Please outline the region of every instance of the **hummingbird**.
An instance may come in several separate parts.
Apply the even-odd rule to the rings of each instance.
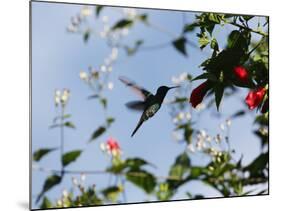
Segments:
[[[142,114],[136,127],[132,133],[131,136],[132,138],[134,135],[144,122],[155,115],[160,108],[166,95],[169,90],[180,87],[181,86],[166,87],[168,86],[160,86],[157,90],[156,94],[154,95],[150,92],[142,87],[139,86],[134,82],[122,76],[123,77],[119,77],[119,80],[129,87],[139,95],[142,99],[143,100],[133,101],[126,103],[126,106],[131,109],[139,111],[142,111]]]

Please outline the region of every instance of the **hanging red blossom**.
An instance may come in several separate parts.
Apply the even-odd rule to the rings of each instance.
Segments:
[[[208,82],[206,81],[200,85],[193,90],[190,97],[190,102],[192,105],[192,107],[196,108],[197,105],[201,103],[209,88],[208,87]]]
[[[255,90],[252,90],[250,91],[245,99],[245,101],[248,106],[250,110],[252,110],[257,107],[261,103],[266,92],[266,89],[263,87],[261,87]]]
[[[237,66],[233,68],[233,72],[234,74],[240,81],[245,83],[249,81],[249,75],[247,69],[242,66]]]

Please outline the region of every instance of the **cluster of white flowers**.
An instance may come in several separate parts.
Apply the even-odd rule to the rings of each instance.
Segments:
[[[137,10],[133,8],[123,8],[123,14],[129,19],[135,19],[137,16]]]
[[[108,76],[112,71],[112,67],[115,61],[117,60],[118,56],[118,48],[114,47],[113,47],[110,52],[109,56],[108,57],[104,59],[104,63],[100,65],[99,70],[94,69],[91,67],[89,67],[89,73],[88,73],[82,69],[79,74],[80,79],[88,84],[92,89],[94,88],[97,92],[102,90],[100,89],[104,87],[105,87],[109,90],[111,90],[115,87],[112,81],[108,81]]]
[[[187,76],[188,76],[186,72],[181,73],[179,76],[172,76],[171,80],[173,84],[174,83],[176,85],[178,85],[187,80]]]
[[[67,27],[67,31],[70,32],[75,33],[79,31],[80,27],[81,24],[86,17],[91,16],[93,12],[92,8],[88,6],[84,6],[79,13],[75,16],[71,17],[71,21],[69,25]]]
[[[179,112],[173,119],[173,122],[176,124],[181,123],[185,121],[190,121],[192,116],[191,117],[191,113],[189,112],[184,112],[183,111]]]
[[[88,6],[84,6],[81,10],[80,13],[82,17],[86,17],[91,16],[93,12],[92,8]]]
[[[54,95],[55,106],[61,105],[64,106],[66,105],[69,99],[70,95],[70,90],[68,89],[63,89],[62,91],[60,90],[55,90],[55,97]]]

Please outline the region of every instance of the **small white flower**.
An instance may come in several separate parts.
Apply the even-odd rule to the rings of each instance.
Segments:
[[[116,60],[116,59],[118,55],[118,48],[115,47],[113,48],[112,49],[110,57],[112,60]]]
[[[220,126],[220,128],[223,132],[225,129],[225,128],[224,124],[221,123]]]
[[[65,198],[69,196],[67,195],[69,195],[67,190],[65,188],[62,193],[63,197],[65,197]]]
[[[68,89],[64,89],[62,95],[61,96],[61,100],[62,104],[66,104],[68,100],[70,95],[70,91]]]
[[[181,82],[185,81],[187,78],[187,73],[186,72],[182,72],[184,73],[180,74],[179,78]]]
[[[63,204],[61,199],[59,199],[58,201],[57,199],[57,204],[58,206],[62,206]]]
[[[187,120],[190,120],[192,116],[191,115],[189,112],[186,112],[185,117]]]
[[[174,120],[172,120],[174,124],[178,123],[178,118],[176,117],[174,118],[172,119]]]
[[[220,143],[222,139],[222,136],[219,134],[217,134],[215,138],[216,143]]]
[[[82,8],[81,13],[82,16],[85,17],[92,15],[92,9],[90,7],[86,6]]]
[[[178,115],[178,119],[181,120],[183,120],[185,116],[186,115],[182,112],[181,111]]]
[[[72,182],[74,186],[78,186],[78,184],[79,184],[77,179],[74,177],[72,177]]]
[[[195,109],[198,111],[204,110],[206,107],[207,106],[203,103],[201,103],[197,105]]]
[[[232,120],[228,119],[226,120],[226,124],[229,128],[230,127],[232,122],[230,121]]]
[[[84,71],[80,71],[79,75],[80,79],[84,81],[88,81],[88,74]]]
[[[59,90],[55,90],[55,94],[54,99],[56,107],[57,106],[60,104],[61,95],[61,91]]]
[[[81,182],[84,182],[86,180],[86,176],[83,172],[80,177],[81,177]]]
[[[68,32],[72,32],[73,33],[78,31],[77,27],[71,24],[68,26],[67,25],[67,30]]]
[[[194,148],[193,144],[188,144],[187,149],[191,152],[195,152],[195,148]]]
[[[137,13],[136,9],[130,8],[125,8],[124,7],[123,12],[128,18],[132,19],[136,17]]]
[[[102,72],[106,72],[107,69],[105,65],[102,65],[100,68],[100,69]]]
[[[107,149],[107,147],[105,143],[101,143],[100,146],[101,151],[105,152]]]
[[[111,90],[113,89],[114,85],[112,82],[109,82],[108,85],[108,89]]]
[[[212,137],[208,135],[206,137],[206,141],[210,143],[212,139]]]
[[[79,25],[80,21],[80,19],[79,18],[75,16],[76,17],[72,17],[71,20],[72,25],[75,26]]]

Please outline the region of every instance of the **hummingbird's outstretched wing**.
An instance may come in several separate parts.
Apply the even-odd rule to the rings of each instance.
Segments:
[[[133,101],[129,102],[125,104],[127,107],[127,108],[138,111],[143,111],[145,108],[145,102],[143,101]]]
[[[130,80],[123,76],[121,76],[120,75],[119,80],[122,82],[126,85],[130,87],[134,91],[144,100],[146,100],[148,97],[149,96],[153,94],[142,87],[139,86],[134,82]]]

